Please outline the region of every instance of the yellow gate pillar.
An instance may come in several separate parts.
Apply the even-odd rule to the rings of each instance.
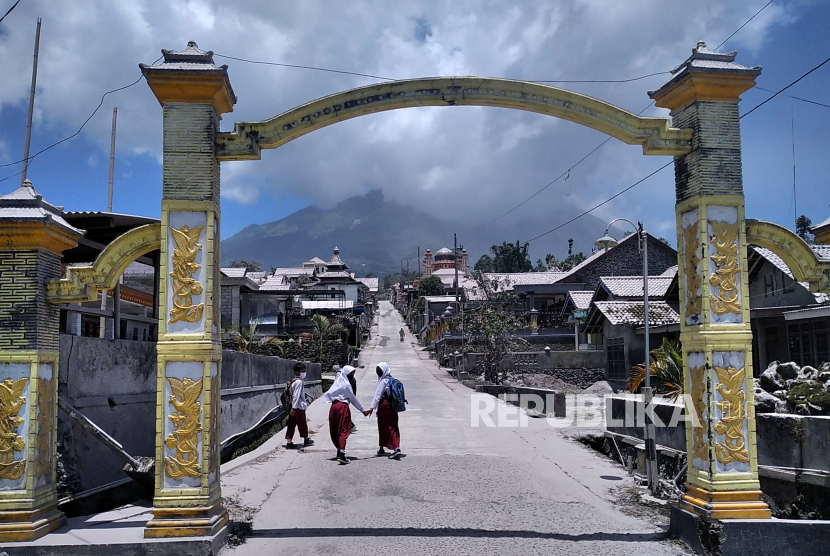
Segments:
[[[700,427],[687,422],[687,493],[681,498],[681,507],[706,518],[769,518],[769,508],[760,498],[761,493],[758,479],[752,373],[752,339],[750,326],[738,101],[741,94],[753,87],[761,67],[748,68],[735,63],[735,53],[723,54],[709,50],[700,41],[689,59],[673,71],[673,78],[658,90],[648,93],[658,106],[670,109],[674,127],[693,129],[692,151],[675,159],[676,209],[680,290],[681,338],[684,363],[685,392],[691,396],[693,409],[700,419]]]
[[[215,155],[215,141],[220,115],[231,111],[236,100],[227,75],[227,67],[214,65],[211,52],[202,51],[191,41],[183,51],[163,51],[164,61],[154,66],[140,65],[147,82],[163,108],[163,179],[158,364],[155,489],[152,518],[145,527],[145,537],[212,536],[226,526],[229,516],[222,504],[219,471],[220,367],[221,363],[219,271],[220,167]]]
[[[57,509],[56,468],[57,395],[59,350],[59,308],[46,301],[46,281],[61,277],[60,259],[62,251],[76,246],[83,232],[74,228],[63,219],[61,209],[44,201],[26,179],[17,191],[0,197],[0,543],[34,540],[60,527],[65,521],[65,515]]]

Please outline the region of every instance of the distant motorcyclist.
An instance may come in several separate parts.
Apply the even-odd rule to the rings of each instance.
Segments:
[[[405,332],[403,328],[401,328],[399,332],[400,336],[400,341],[403,342],[405,337]]]

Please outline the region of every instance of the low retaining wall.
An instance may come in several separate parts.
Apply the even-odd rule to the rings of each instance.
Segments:
[[[155,427],[157,360],[155,343],[120,340],[107,340],[61,334],[60,342],[59,394],[119,442],[133,456],[155,456]],[[230,351],[222,351],[222,365],[220,439],[224,440],[249,429],[280,404],[279,397],[288,380],[293,376],[294,361]],[[61,494],[84,491],[124,479],[123,461],[97,439],[63,413],[59,412],[58,431],[59,453],[59,489]],[[306,391],[314,399],[321,395],[321,366],[307,363]]]
[[[606,355],[604,351],[596,350],[583,351],[567,350],[562,351],[551,349],[550,351],[528,352],[517,352],[504,359],[500,365],[501,369],[517,372],[547,374],[581,388],[585,388],[600,380],[605,380]],[[483,354],[479,353],[466,353],[461,358],[461,363],[466,371],[481,370]]]

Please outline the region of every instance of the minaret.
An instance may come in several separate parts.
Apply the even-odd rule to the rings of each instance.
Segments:
[[[432,254],[431,249],[427,248],[423,259],[424,271],[424,276],[428,276],[432,274],[433,269]]]

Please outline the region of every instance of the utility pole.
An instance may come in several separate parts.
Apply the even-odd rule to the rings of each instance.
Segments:
[[[458,265],[458,253],[457,238],[457,234],[454,234],[454,248],[453,253],[455,277],[455,295],[456,307],[458,306],[459,300],[459,288]]]
[[[418,275],[420,278],[421,274],[421,263],[420,246],[418,246]]]
[[[37,73],[40,32],[41,30],[41,18],[37,18],[37,24],[34,51],[32,78],[29,103],[26,135],[24,149],[23,163],[21,177],[21,186],[27,178],[27,174],[29,159],[29,155],[34,101],[36,89]]]
[[[116,131],[117,107],[113,107],[111,141],[111,147],[109,169],[108,203],[107,208],[107,212],[112,212],[113,196],[113,181],[114,165],[115,149]]]

